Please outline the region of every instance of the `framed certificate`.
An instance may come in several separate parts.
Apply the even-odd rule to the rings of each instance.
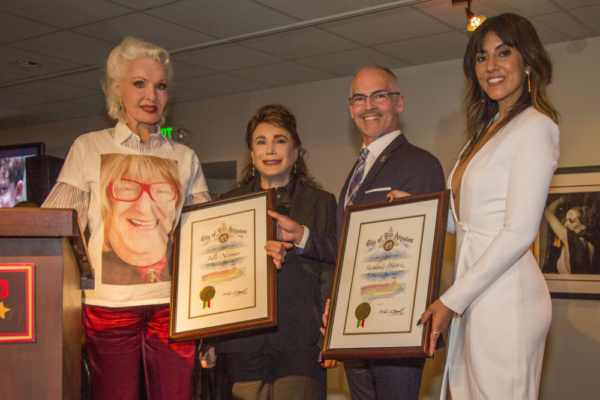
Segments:
[[[180,222],[174,238],[174,250],[170,329],[170,341],[180,341],[263,328],[276,325],[276,278],[274,266],[264,249],[265,243],[274,237],[274,225],[266,210],[273,209],[273,190],[268,190],[183,208]]]
[[[443,191],[430,194],[405,197],[390,203],[385,201],[347,207],[345,215],[331,305],[322,358],[379,358],[426,357],[429,351],[429,341],[430,325],[416,327],[421,314],[434,301],[438,294],[447,219],[449,192]]]

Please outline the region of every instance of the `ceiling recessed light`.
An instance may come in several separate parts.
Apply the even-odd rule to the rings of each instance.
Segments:
[[[19,60],[15,62],[16,65],[23,68],[37,68],[42,66],[41,64],[34,61],[23,60]]]

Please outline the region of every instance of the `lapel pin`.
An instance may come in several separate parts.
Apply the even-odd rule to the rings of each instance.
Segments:
[[[380,162],[382,163],[385,162],[386,158],[387,159],[386,155],[384,155],[380,158]]]

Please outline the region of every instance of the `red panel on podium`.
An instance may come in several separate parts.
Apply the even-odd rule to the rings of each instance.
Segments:
[[[34,296],[34,264],[0,264],[0,343],[35,342],[35,321]]]
[[[13,266],[0,269],[0,335],[4,339],[0,344],[0,359],[2,363],[2,372],[0,376],[0,399],[34,399],[38,400],[79,399],[81,395],[81,358],[82,336],[81,309],[81,272],[90,269],[83,239],[80,234],[75,210],[63,209],[13,208],[0,210],[0,264]],[[20,317],[6,324],[18,311],[26,316],[24,320]],[[30,266],[30,272],[19,275],[26,264]],[[31,323],[25,322],[31,317]]]

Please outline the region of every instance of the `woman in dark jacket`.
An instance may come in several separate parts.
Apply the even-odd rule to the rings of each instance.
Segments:
[[[319,351],[318,342],[325,299],[330,295],[334,265],[300,257],[293,243],[274,240],[268,241],[265,247],[278,269],[277,280],[277,295],[278,327],[270,332],[253,332],[228,338],[220,343],[220,362],[225,362],[228,379],[232,386],[233,397],[240,399],[326,399],[326,370],[318,364]],[[239,187],[223,196],[228,197],[271,188],[276,188],[276,209],[278,213],[288,216],[306,227],[335,235],[336,223],[335,219],[336,201],[333,195],[320,189],[320,185],[309,175],[304,159],[304,150],[297,132],[295,117],[282,105],[264,105],[248,123],[245,139],[250,151],[251,160],[243,171]]]

